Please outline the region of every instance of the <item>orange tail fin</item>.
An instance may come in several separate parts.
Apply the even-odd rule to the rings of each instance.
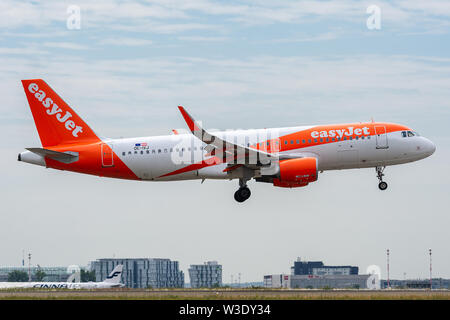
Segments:
[[[30,80],[22,80],[22,82],[28,101],[41,141],[43,147],[54,146],[61,144],[67,144],[92,141],[98,141],[99,139],[95,133],[91,129],[50,87],[46,82],[41,79],[32,79]]]

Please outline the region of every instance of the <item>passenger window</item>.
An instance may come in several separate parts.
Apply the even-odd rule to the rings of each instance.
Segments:
[[[402,137],[405,137],[403,138],[407,137],[407,135],[406,131],[402,131],[401,135],[402,133]]]
[[[134,154],[137,154],[137,151],[134,151]]]
[[[140,154],[142,155],[144,153],[141,149]]]
[[[129,151],[128,154],[131,155],[131,151]]]
[[[161,153],[161,149],[158,149],[158,153]]]
[[[314,139],[314,142],[317,143],[319,141],[316,139]]]
[[[310,140],[309,138],[308,143],[311,144],[311,139]]]
[[[361,139],[365,139],[364,135],[363,137],[362,135]]]
[[[320,138],[320,142],[323,142],[323,138]]]
[[[288,143],[287,139],[286,141],[285,139],[285,145],[289,144]]]
[[[349,137],[349,140],[353,140],[353,137]]]
[[[153,148],[152,153],[156,153],[156,152]]]
[[[343,140],[347,140],[346,136],[345,138],[344,136]]]
[[[146,150],[146,153],[149,154],[150,153],[149,150]]]
[[[122,152],[122,155],[125,156],[126,154],[126,152]]]
[[[359,138],[360,137],[356,136],[356,140],[359,140]]]
[[[296,140],[296,143],[299,144],[301,142],[298,140]]]
[[[333,143],[335,140],[335,138],[332,138]]]
[[[326,138],[326,142],[329,142],[329,138]]]
[[[305,144],[305,140],[302,140],[302,143]]]

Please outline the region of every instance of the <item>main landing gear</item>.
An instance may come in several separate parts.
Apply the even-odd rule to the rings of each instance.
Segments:
[[[378,186],[381,191],[382,189],[382,191],[387,189],[388,185],[387,183],[383,181],[384,172],[385,166],[383,167],[377,167],[375,168],[377,173],[378,180],[380,181]]]
[[[242,179],[239,179],[239,182],[240,188],[235,192],[234,197],[237,202],[243,202],[249,198],[251,194],[251,192],[249,188],[247,187],[246,180]]]

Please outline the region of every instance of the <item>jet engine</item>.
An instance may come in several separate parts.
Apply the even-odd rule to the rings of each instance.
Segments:
[[[273,178],[273,185],[279,187],[293,188],[294,187],[302,187],[307,185],[311,182],[317,181],[318,175],[318,163],[317,158],[311,157],[304,158],[298,158],[294,159],[282,160],[279,163],[279,178]]]

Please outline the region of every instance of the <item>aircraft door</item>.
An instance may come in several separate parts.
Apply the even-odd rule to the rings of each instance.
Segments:
[[[102,167],[110,167],[114,166],[114,160],[112,148],[112,144],[111,147],[107,144],[106,143],[102,143],[101,146],[101,153],[102,163]]]
[[[388,142],[386,128],[385,126],[375,126],[376,140],[376,148],[379,149],[387,149],[388,147]]]

